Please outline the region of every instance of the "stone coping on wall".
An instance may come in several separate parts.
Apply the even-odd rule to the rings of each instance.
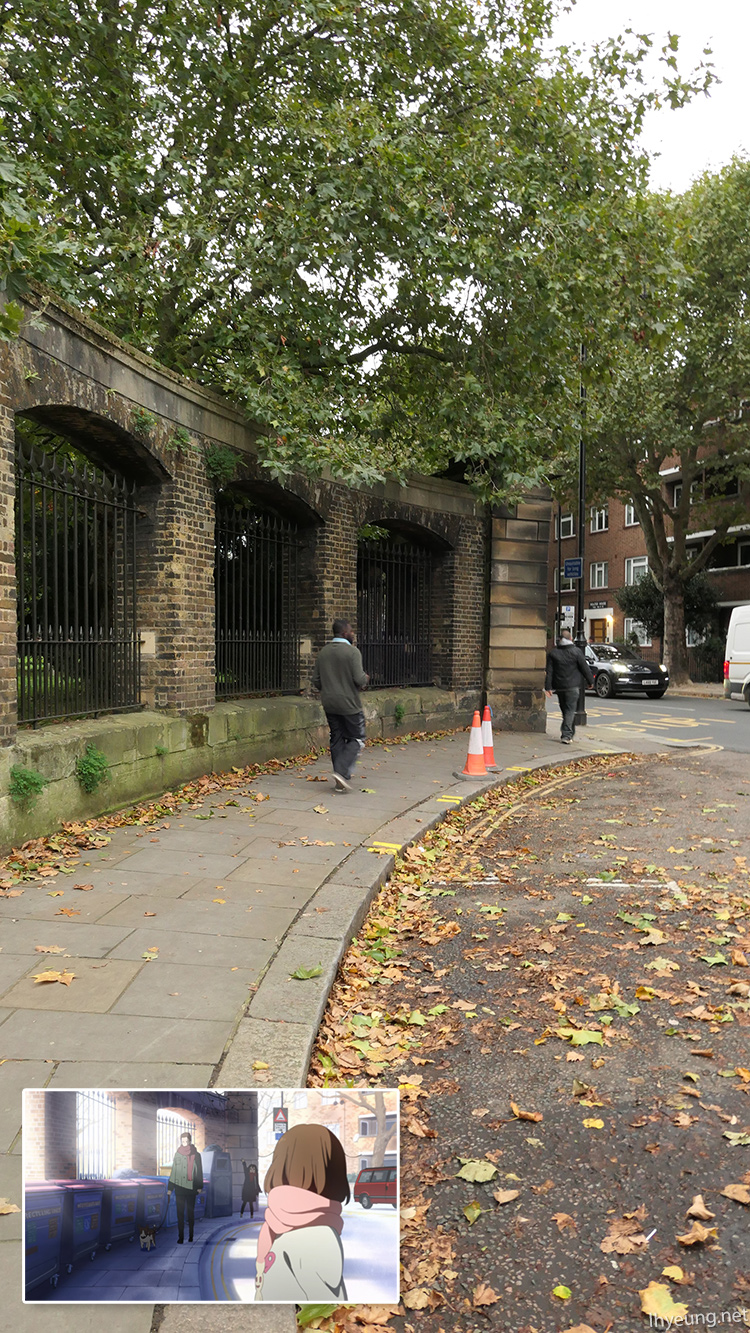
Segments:
[[[321,703],[307,696],[276,696],[219,703],[211,712],[176,717],[150,710],[55,724],[19,732],[15,745],[0,750],[0,852],[59,829],[64,821],[84,820],[160,794],[201,775],[279,758],[290,758],[327,745],[328,732]],[[459,692],[427,687],[369,691],[363,697],[368,737],[453,729],[468,725],[480,699],[479,690]],[[76,763],[90,744],[103,754],[109,764],[109,776],[93,794],[85,793],[76,776]],[[36,771],[48,784],[32,804],[15,803],[10,794],[11,769],[16,766]]]

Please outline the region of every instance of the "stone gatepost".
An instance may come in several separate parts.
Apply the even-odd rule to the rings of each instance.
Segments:
[[[489,595],[489,643],[486,674],[487,699],[493,711],[494,726],[498,730],[545,732],[546,726],[544,679],[546,652],[547,564],[552,501],[541,491],[532,493],[515,507],[497,506],[492,511],[491,563]]]

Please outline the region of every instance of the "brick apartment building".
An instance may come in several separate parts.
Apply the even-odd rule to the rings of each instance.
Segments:
[[[611,498],[605,505],[589,507],[585,537],[584,583],[584,619],[587,638],[593,642],[620,642],[635,634],[644,648],[661,648],[657,640],[653,645],[647,632],[631,618],[625,616],[617,603],[616,593],[625,586],[635,583],[648,569],[649,562],[643,533],[632,505]],[[750,504],[748,500],[748,521],[730,530],[725,543],[712,552],[707,571],[719,602],[721,631],[725,631],[733,606],[750,603]],[[563,509],[550,526],[547,635],[556,635],[558,627],[558,584],[560,589],[561,625],[575,629],[577,591],[576,582],[563,577],[564,560],[578,553],[577,513]],[[667,500],[675,504],[681,483],[678,467],[662,471]],[[696,530],[688,536],[688,549],[697,552],[713,533],[714,529]],[[558,562],[558,524],[560,529],[559,556]]]

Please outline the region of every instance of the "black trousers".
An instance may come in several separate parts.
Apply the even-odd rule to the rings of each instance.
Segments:
[[[178,1233],[178,1239],[184,1239],[184,1228],[185,1212],[187,1208],[187,1214],[189,1234],[189,1240],[193,1238],[196,1191],[194,1189],[175,1186],[175,1191]]]
[[[346,779],[350,779],[361,749],[364,747],[365,729],[364,712],[347,715],[326,712],[330,733],[330,749],[333,771]]]
[[[243,1199],[240,1212],[240,1216],[242,1216],[244,1212],[245,1206],[249,1207],[250,1217],[252,1218],[254,1214],[255,1200],[245,1200]]]
[[[567,689],[560,689],[556,691],[562,715],[561,739],[572,739],[575,733],[575,720],[580,692],[578,686]]]

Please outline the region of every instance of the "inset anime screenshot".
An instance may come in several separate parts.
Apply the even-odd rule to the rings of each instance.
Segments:
[[[127,1302],[224,1301],[292,1303],[327,1302],[394,1303],[399,1297],[398,1091],[347,1088],[274,1090],[25,1090],[23,1125],[24,1219],[24,1298],[30,1302]]]

